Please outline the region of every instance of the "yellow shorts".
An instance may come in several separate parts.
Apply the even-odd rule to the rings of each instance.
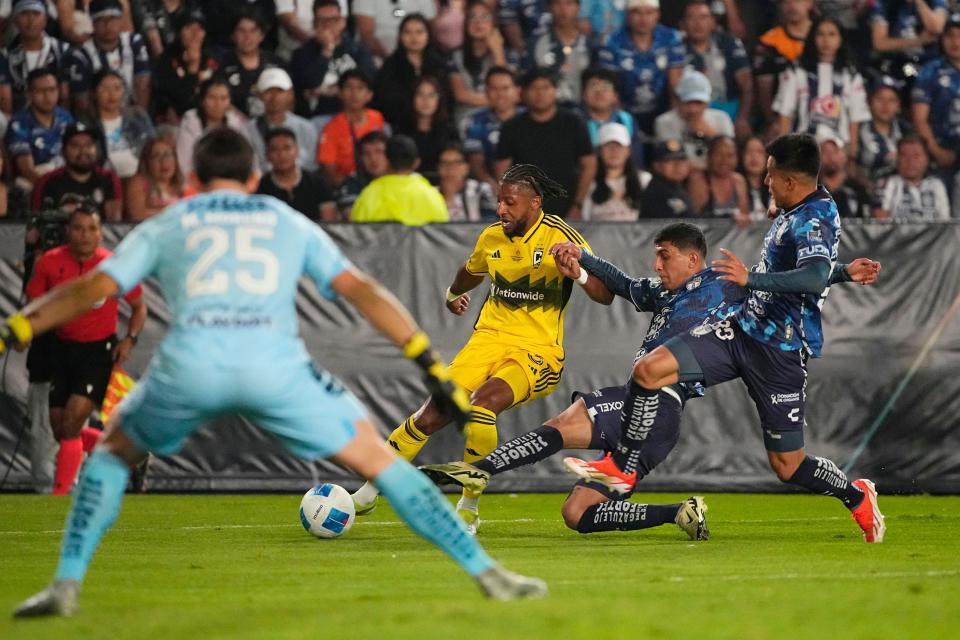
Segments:
[[[449,371],[452,379],[471,393],[489,378],[495,377],[504,380],[514,391],[514,406],[551,394],[559,383],[563,369],[563,350],[538,347],[528,348],[509,343],[488,332],[475,332],[450,364]]]

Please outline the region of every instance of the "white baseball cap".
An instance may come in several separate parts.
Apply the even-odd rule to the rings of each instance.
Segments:
[[[680,101],[685,102],[689,102],[696,101],[708,103],[711,101],[712,88],[709,79],[702,73],[688,68],[683,74],[676,87],[676,94]]]
[[[631,140],[629,131],[623,124],[610,122],[601,126],[598,132],[598,145],[602,146],[610,142],[615,142],[625,147],[631,147]]]
[[[280,89],[285,91],[293,88],[292,80],[288,74],[284,69],[275,67],[264,69],[259,78],[257,84],[257,92],[263,92],[272,88]]]
[[[627,10],[637,9],[642,8],[649,8],[660,9],[660,4],[659,0],[628,0],[627,5]]]

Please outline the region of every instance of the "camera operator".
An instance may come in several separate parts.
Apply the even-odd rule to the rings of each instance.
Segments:
[[[67,127],[63,135],[63,155],[65,166],[44,175],[35,184],[32,199],[33,210],[50,209],[67,210],[66,201],[72,198],[92,203],[102,218],[111,221],[120,221],[122,212],[122,195],[119,177],[113,170],[102,167],[101,141],[96,130],[82,123],[74,123]]]
[[[125,362],[147,318],[147,309],[142,296],[142,288],[138,286],[124,296],[132,310],[126,336],[117,341],[118,303],[116,299],[107,299],[87,313],[57,330],[50,360],[52,381],[49,399],[51,427],[61,446],[57,454],[53,493],[57,495],[68,493],[76,477],[84,451],[91,450],[100,434],[99,430],[84,427],[86,420],[102,403],[113,367]],[[102,235],[100,214],[93,207],[81,205],[70,214],[66,235],[66,244],[46,252],[37,261],[26,290],[28,298],[35,299],[56,286],[89,272],[112,252],[100,246]]]

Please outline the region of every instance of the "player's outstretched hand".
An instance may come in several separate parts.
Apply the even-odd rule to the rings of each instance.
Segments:
[[[562,259],[569,257],[578,262],[582,254],[582,250],[580,246],[568,241],[564,242],[556,243],[549,248],[549,252],[558,262]]]
[[[741,262],[737,256],[728,250],[720,247],[720,252],[725,256],[723,259],[713,260],[712,265],[714,270],[723,274],[717,279],[733,282],[741,286],[746,286],[748,280],[749,272],[748,268]]]
[[[466,292],[451,300],[449,300],[445,303],[448,310],[459,316],[464,314],[468,310],[470,303],[470,294]]]
[[[852,281],[864,285],[868,285],[874,283],[878,278],[882,266],[880,262],[874,261],[867,258],[858,258],[847,265],[847,271]]]
[[[22,350],[23,346],[29,343],[32,338],[32,328],[28,320],[22,315],[18,313],[10,317],[0,325],[0,353],[4,352],[8,349],[12,347],[18,350]]]

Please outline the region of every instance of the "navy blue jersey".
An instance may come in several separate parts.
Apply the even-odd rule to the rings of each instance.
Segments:
[[[893,38],[910,38],[918,36],[924,29],[918,12],[914,3],[901,0],[874,0],[870,18],[871,22],[883,22],[888,24],[888,35]],[[947,13],[947,0],[927,0],[926,4],[932,10]]]
[[[552,25],[552,16],[547,9],[545,0],[501,0],[498,15],[500,25],[518,22],[525,40],[538,36],[545,32]]]
[[[956,148],[960,143],[960,70],[941,56],[924,65],[912,88],[912,102],[928,103],[930,108],[928,122],[939,144],[947,148]]]
[[[759,262],[751,270],[761,273],[775,273],[793,270],[811,261],[824,261],[833,264],[837,260],[840,231],[840,222],[837,206],[828,192],[821,187],[789,210],[781,210],[765,237],[763,250]],[[829,290],[828,285],[821,294],[776,293],[752,290],[743,305],[732,314],[745,333],[754,339],[786,351],[805,349],[814,357],[819,357],[823,341],[821,321],[821,308]]]

